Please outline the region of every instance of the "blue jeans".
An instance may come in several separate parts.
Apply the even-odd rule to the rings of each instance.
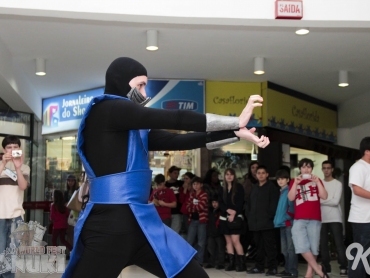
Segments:
[[[10,236],[11,232],[11,225],[13,221],[13,219],[0,219],[0,254],[4,252],[4,250],[8,247],[10,247],[11,240]],[[4,273],[0,274],[0,277],[7,278],[14,278],[16,274],[9,272]],[[18,220],[23,220],[20,216],[15,218],[15,222],[16,224]]]
[[[285,271],[298,276],[298,259],[296,253],[295,255],[295,250],[292,238],[292,234],[291,232],[292,228],[293,227],[290,226],[286,227],[281,227],[280,229],[281,249],[285,259]]]
[[[181,228],[182,224],[182,214],[172,214],[171,219],[171,229],[173,229],[176,233],[180,233]]]
[[[338,255],[338,262],[341,269],[348,269],[348,263],[346,258],[345,251],[343,232],[343,227],[342,223],[338,222],[333,222],[331,223],[322,223],[321,229],[320,242],[320,249],[322,264],[325,266],[326,270],[331,270],[330,261],[330,257],[328,243],[328,234],[330,230],[332,233],[336,247]]]
[[[359,243],[363,248],[363,253],[365,253],[370,247],[370,223],[351,223],[353,231],[353,242],[355,243]],[[355,258],[353,260],[349,259],[349,263],[348,276],[350,278],[360,278],[367,277],[365,269],[363,264],[362,259],[360,259],[357,266],[353,266],[354,260],[356,259],[356,255],[358,251],[356,248],[354,248],[350,250],[350,254]],[[369,256],[368,255],[367,260],[368,265],[369,263]],[[356,269],[352,269],[352,265],[354,268]],[[349,247],[350,248],[351,244]]]
[[[203,259],[205,250],[206,242],[206,228],[207,224],[205,223],[200,223],[199,220],[191,220],[190,224],[188,229],[187,240],[190,245],[193,245],[197,236],[198,241],[197,244],[198,245],[196,249],[198,251],[195,257],[196,261],[200,264],[202,265],[203,263]]]

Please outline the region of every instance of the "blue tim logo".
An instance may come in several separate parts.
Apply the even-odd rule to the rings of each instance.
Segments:
[[[197,110],[198,106],[198,103],[194,101],[188,100],[169,100],[167,101],[163,101],[162,104],[162,109],[179,110]]]

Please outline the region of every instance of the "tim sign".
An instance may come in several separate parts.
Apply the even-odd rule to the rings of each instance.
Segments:
[[[281,1],[277,0],[275,3],[275,18],[278,19],[302,19],[303,15],[303,5],[302,1],[298,1],[290,0]]]

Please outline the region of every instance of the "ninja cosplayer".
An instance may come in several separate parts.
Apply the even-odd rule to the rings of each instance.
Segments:
[[[87,108],[79,128],[77,148],[90,182],[90,196],[85,208],[80,214],[75,230],[75,240],[71,258],[63,277],[89,277],[116,278],[126,266],[136,265],[159,277],[209,277],[193,257],[196,252],[182,237],[163,224],[153,204],[148,204],[151,181],[151,173],[148,162],[148,151],[159,150],[186,150],[203,147],[211,149],[235,142],[241,139],[248,140],[263,148],[269,144],[269,138],[262,136],[258,137],[252,133],[256,130],[245,128],[252,114],[254,107],[261,106],[262,97],[255,95],[250,97],[248,103],[239,117],[230,117],[211,114],[206,115],[184,110],[166,110],[143,107],[150,99],[146,97],[145,87],[148,79],[145,67],[131,58],[123,57],[113,61],[106,71],[105,93],[93,99]],[[195,131],[187,134],[173,134],[163,129]]]

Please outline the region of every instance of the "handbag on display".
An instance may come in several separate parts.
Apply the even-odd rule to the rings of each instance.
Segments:
[[[241,229],[243,224],[243,220],[242,217],[238,216],[236,216],[232,222],[231,222],[227,220],[227,224],[228,228],[232,230],[237,229]]]
[[[67,208],[73,211],[80,212],[82,208],[82,202],[80,202],[78,196],[80,189],[80,188],[75,191],[74,192],[67,205]]]

